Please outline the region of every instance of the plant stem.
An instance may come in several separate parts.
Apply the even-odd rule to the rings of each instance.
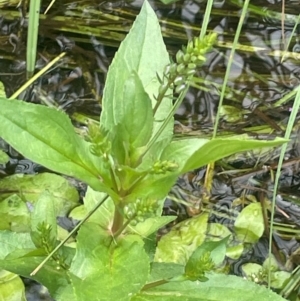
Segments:
[[[178,75],[177,73],[170,79],[169,79],[167,84],[161,93],[159,93],[155,106],[153,110],[153,116],[154,116],[157,110],[165,96],[167,92],[170,88],[171,85],[174,81]],[[164,77],[167,75],[163,74],[163,78]],[[162,80],[163,82],[163,79]]]
[[[115,231],[113,238],[116,239],[124,230],[130,223],[133,219],[134,218],[132,218],[128,220],[121,226],[123,227],[120,227],[117,231],[116,233]]]
[[[118,233],[119,229],[123,227],[124,219],[124,218],[120,205],[116,205],[115,208],[113,224],[111,230],[113,237],[114,235],[114,234]]]
[[[168,283],[170,281],[163,279],[160,280],[146,284],[142,289],[142,291],[155,287],[161,285]]]

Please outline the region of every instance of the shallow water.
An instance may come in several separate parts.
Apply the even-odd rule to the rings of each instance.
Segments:
[[[40,70],[50,60],[63,51],[68,51],[68,56],[55,67],[36,81],[34,85],[21,94],[19,98],[27,101],[55,106],[65,110],[73,119],[75,124],[80,124],[73,113],[82,113],[97,118],[101,110],[101,100],[107,69],[119,44],[129,29],[143,1],[85,1],[57,1],[46,15],[41,15],[36,70]],[[224,108],[219,129],[219,135],[229,132],[238,134],[246,132],[255,135],[255,126],[267,126],[272,133],[279,136],[283,134],[277,124],[286,125],[293,104],[294,96],[283,102],[279,101],[300,84],[300,29],[299,25],[289,45],[283,63],[281,59],[293,29],[293,23],[289,18],[299,12],[299,4],[295,1],[286,1],[284,28],[278,15],[272,17],[263,15],[267,9],[281,13],[281,1],[251,1],[251,4],[262,9],[252,8],[247,16],[239,42],[239,46],[234,56],[234,63],[230,72],[224,102]],[[209,29],[218,33],[218,44],[208,56],[207,61],[198,73],[195,81],[176,115],[180,130],[177,134],[210,135],[220,96],[233,40],[240,14],[240,7],[232,1],[215,1],[210,22]],[[0,7],[0,80],[4,85],[8,97],[26,81],[25,59],[27,22],[22,16],[22,11],[14,6]],[[210,198],[214,212],[220,213],[211,215],[211,221],[218,222],[231,227],[241,208],[233,208],[233,200],[243,194],[258,194],[256,188],[263,188],[270,193],[273,187],[269,173],[255,170],[248,173],[239,173],[232,175],[224,173],[224,164],[216,167],[216,173]],[[172,56],[186,41],[199,33],[205,7],[205,1],[180,1],[176,4],[164,6],[157,1],[151,1],[160,20],[163,35],[169,51]],[[166,204],[166,214],[177,213],[180,219],[196,214],[201,203],[205,168],[180,178],[171,193],[194,205],[193,209],[178,205],[170,200]],[[299,196],[299,171],[296,164],[299,160],[299,152],[296,147],[298,137],[295,133],[295,143],[290,148],[286,158],[293,161],[283,168],[280,190],[284,202],[286,196]],[[6,174],[21,173],[33,173],[45,171],[42,167],[23,158],[7,145],[3,144],[2,148],[8,152],[11,158],[9,163],[3,170]],[[275,164],[279,154],[262,158],[254,154],[245,153],[225,161],[237,170],[243,167],[252,168],[258,163],[266,165]],[[232,272],[239,275],[241,263],[252,261],[262,262],[266,254],[265,239],[259,243],[239,260],[233,264]],[[295,224],[299,218],[297,210],[288,203],[279,202],[278,206],[288,213],[289,219],[278,212],[276,216],[278,221]],[[276,235],[277,245],[287,255],[294,251],[299,245],[296,239],[292,237],[284,240]],[[46,10],[45,2],[40,13]]]

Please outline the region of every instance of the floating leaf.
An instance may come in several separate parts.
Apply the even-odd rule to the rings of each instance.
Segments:
[[[77,190],[64,178],[55,174],[47,173],[44,173],[36,175],[29,175],[17,174],[5,178],[0,181],[0,189],[1,195],[0,200],[7,197],[12,194],[18,194],[23,197],[29,202],[34,204],[41,194],[46,190],[50,192],[53,196],[54,201],[56,210],[58,215],[64,215],[69,212],[69,210],[78,205],[79,197]]]
[[[222,106],[220,110],[220,115],[222,118],[224,120],[228,122],[237,122],[241,120],[243,116],[243,111],[241,110],[242,109],[237,107],[226,105],[222,105]]]
[[[9,271],[0,270],[0,300],[3,301],[26,301],[25,292],[25,288],[23,282],[19,276],[15,274],[8,272]]]
[[[262,235],[264,231],[264,225],[261,204],[258,202],[251,204],[244,208],[237,218],[234,225],[237,238],[241,241],[248,243],[253,243],[257,242]]]
[[[24,201],[17,195],[13,194],[0,202],[0,230],[10,230],[18,232],[25,232],[30,230],[30,215],[27,207]]]
[[[9,157],[5,152],[0,149],[0,164],[5,164],[9,161]]]
[[[155,261],[160,262],[172,262],[176,263],[185,264],[189,258],[196,248],[204,242],[207,226],[208,214],[205,213],[200,215],[184,221],[178,224],[172,228],[170,232],[163,236],[159,242],[158,245],[155,256]]]

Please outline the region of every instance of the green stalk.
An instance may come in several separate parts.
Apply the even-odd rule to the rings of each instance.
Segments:
[[[214,1],[212,0],[208,0],[205,12],[203,21],[202,26],[200,33],[200,38],[203,39],[206,34],[207,29],[211,15],[212,6]]]
[[[231,66],[233,62],[234,54],[237,47],[239,38],[242,28],[247,11],[248,6],[250,0],[246,0],[244,3],[241,15],[236,32],[229,59],[228,64],[225,75],[223,84],[217,112],[216,119],[214,124],[213,139],[216,138],[217,132],[220,116],[222,106],[226,91],[228,81],[230,72]]]
[[[27,72],[27,79],[31,78],[33,76],[35,68],[36,57],[37,49],[38,29],[39,25],[39,20],[40,0],[32,0],[31,2],[30,0],[29,17],[28,25],[27,42],[27,52],[26,56]]]
[[[290,35],[290,37],[286,46],[286,50],[285,48],[283,55],[281,59],[281,62],[282,64],[288,51],[290,45],[292,41],[292,39],[300,22],[300,15],[299,13],[298,18],[296,22]]]
[[[182,90],[174,105],[173,106],[172,110],[171,110],[161,126],[155,134],[154,136],[149,142],[145,151],[142,156],[143,158],[146,154],[151,148],[155,143],[170,121],[179,107],[183,100],[189,88],[189,85],[191,78],[190,76],[187,80],[186,86],[185,87],[183,91]]]
[[[122,210],[122,209],[117,203],[115,206],[115,209],[113,223],[111,230],[112,231],[112,235],[114,238],[116,234],[117,237],[120,233],[119,234],[120,229],[123,229],[124,220],[124,216]]]
[[[82,224],[88,220],[91,215],[93,215],[96,210],[106,201],[109,196],[107,194],[85,217],[84,219],[79,222],[76,226],[63,241],[61,241],[53,251],[39,264],[37,268],[33,269],[35,270],[30,273],[30,276],[34,276],[46,263],[49,259],[53,257],[53,256],[69,239],[81,226]]]
[[[280,155],[278,164],[275,178],[274,189],[272,199],[271,218],[270,222],[269,245],[269,251],[268,255],[270,259],[272,252],[272,245],[274,225],[274,219],[276,202],[276,198],[281,171],[282,166],[288,143],[284,143],[282,147]],[[297,87],[297,92],[292,110],[289,119],[284,138],[286,139],[290,139],[294,124],[295,123],[300,106],[300,87]],[[272,287],[271,286],[271,268],[269,265],[268,272],[268,288]],[[269,263],[270,265],[270,260]]]

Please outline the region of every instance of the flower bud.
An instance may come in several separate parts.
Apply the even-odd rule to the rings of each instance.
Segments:
[[[176,54],[176,61],[179,65],[179,63],[183,63],[184,54],[180,49]]]

